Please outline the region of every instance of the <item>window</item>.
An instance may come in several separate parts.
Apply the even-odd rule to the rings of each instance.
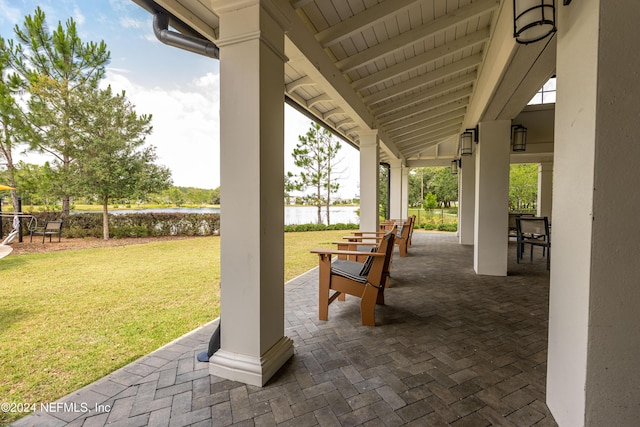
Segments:
[[[541,104],[547,104],[556,102],[556,80],[555,76],[547,81],[543,86],[534,96],[528,104],[528,105]]]

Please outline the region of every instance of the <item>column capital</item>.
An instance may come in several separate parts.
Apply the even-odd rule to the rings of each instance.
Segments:
[[[379,145],[379,140],[378,136],[379,134],[378,130],[365,130],[363,131],[358,131],[360,147],[364,147],[366,146],[370,147]]]
[[[287,19],[285,14],[279,9],[283,6],[276,1],[272,0],[210,0],[211,7],[216,14],[221,15],[237,11],[251,7],[259,6],[269,14],[280,26],[286,32],[291,26],[291,22]]]
[[[221,48],[250,41],[258,40],[262,42],[272,51],[285,62],[289,61],[284,52],[284,45],[282,35],[290,27],[290,23],[273,0],[238,0],[230,2],[218,0],[213,0],[212,5],[215,11],[220,17],[220,36],[215,45]]]

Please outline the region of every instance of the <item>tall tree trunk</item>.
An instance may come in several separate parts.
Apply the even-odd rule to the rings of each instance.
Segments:
[[[330,211],[331,189],[331,180],[330,173],[331,169],[330,164],[330,158],[328,161],[328,169],[329,171],[327,177],[327,200],[326,207],[327,225],[330,225]]]
[[[62,216],[68,216],[70,212],[70,197],[68,196],[63,196],[62,203]]]
[[[109,240],[109,234],[108,213],[108,197],[104,197],[103,200],[103,239],[105,240]]]
[[[321,195],[321,188],[320,184],[317,184],[317,197],[316,201],[317,209],[317,222],[318,224],[322,224],[321,211],[322,206]]]

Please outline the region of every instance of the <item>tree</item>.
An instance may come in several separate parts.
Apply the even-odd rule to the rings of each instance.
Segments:
[[[312,122],[307,134],[299,136],[299,142],[293,151],[294,164],[302,170],[295,180],[292,173],[288,173],[290,188],[294,188],[299,191],[304,191],[308,188],[312,188],[314,192],[306,197],[309,203],[317,207],[317,217],[318,225],[322,223],[321,209],[324,204],[326,208],[327,224],[330,225],[330,214],[331,194],[337,192],[339,184],[332,179],[334,170],[339,161],[335,161],[337,154],[341,147],[340,142],[332,138],[332,134],[318,124]]]
[[[379,190],[378,188],[380,204],[379,215],[383,218],[388,219],[390,214],[389,211],[389,172],[389,168],[380,164],[379,169]]]
[[[23,87],[28,90],[30,96],[28,100],[29,113],[28,118],[30,134],[29,138],[32,149],[51,154],[60,165],[60,186],[63,216],[69,213],[71,189],[71,165],[76,156],[77,146],[80,139],[82,116],[84,112],[80,107],[84,102],[83,96],[97,89],[99,81],[103,78],[110,56],[105,43],[83,43],[78,35],[76,25],[73,19],[68,19],[64,28],[60,22],[53,32],[49,33],[45,18],[45,14],[38,6],[33,16],[27,15],[22,28],[16,26],[14,30],[18,40],[17,44],[10,39],[3,49],[16,73],[22,78]]]
[[[438,204],[437,197],[434,193],[428,192],[425,197],[424,203],[424,207],[430,211],[431,211],[437,207],[438,207]]]
[[[44,165],[29,164],[20,161],[15,169],[16,188],[19,188],[23,199],[23,204],[39,205],[43,207],[45,211],[55,210],[58,199],[52,196],[55,192],[53,188],[56,180],[56,172],[47,161]]]
[[[515,164],[510,166],[509,202],[512,210],[519,211],[528,207],[535,205],[537,198],[537,192],[538,170],[537,164]]]
[[[138,116],[133,107],[127,100],[124,93],[114,95],[110,87],[104,90],[92,91],[85,97],[84,108],[86,112],[80,124],[83,131],[79,139],[76,162],[71,170],[75,175],[72,182],[80,194],[97,196],[103,207],[103,238],[109,240],[108,205],[110,199],[119,198],[140,198],[151,192],[160,191],[169,187],[171,183],[169,169],[152,163],[157,159],[154,146],[144,146],[146,137],[151,131],[151,115]]]
[[[10,73],[8,56],[6,52],[6,43],[4,39],[0,37],[0,159],[5,165],[7,169],[6,178],[8,181],[4,183],[16,188],[15,167],[13,157],[13,151],[21,142],[24,129],[24,115],[14,96],[20,91],[20,79],[14,73]],[[14,213],[18,211],[18,200],[16,190],[11,190],[11,195]]]
[[[457,175],[452,174],[449,167],[438,167],[436,168],[429,168],[433,170],[433,181],[428,190],[435,193],[438,202],[444,206],[449,207],[452,201],[458,201],[458,180]]]

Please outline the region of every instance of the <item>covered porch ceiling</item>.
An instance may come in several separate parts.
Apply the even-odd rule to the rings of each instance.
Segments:
[[[286,56],[284,88],[286,99],[358,147],[361,132],[378,129],[381,161],[399,160],[408,167],[448,164],[458,154],[458,135],[466,128],[473,127],[480,121],[515,119],[536,92],[555,71],[555,36],[527,46],[517,44],[513,38],[513,14],[511,1],[499,0],[282,0],[268,2],[286,24],[285,52]],[[133,0],[151,12],[163,9],[174,17],[169,23],[181,21],[203,38],[216,43],[220,31],[216,7],[230,2],[197,0]],[[538,146],[536,158],[549,157],[552,147],[552,143]]]

